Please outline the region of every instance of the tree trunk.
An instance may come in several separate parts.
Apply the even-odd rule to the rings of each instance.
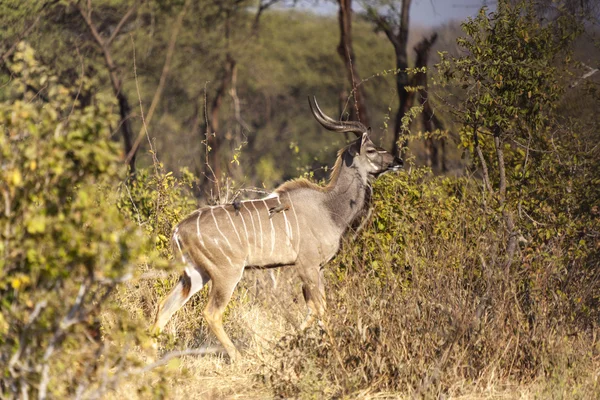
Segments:
[[[428,100],[428,85],[427,72],[419,73],[415,74],[413,86],[419,87],[418,93],[420,102],[423,107],[422,118],[423,126],[425,131],[431,133],[438,129],[443,130],[443,125],[435,115],[431,104]],[[431,48],[437,39],[437,33],[433,33],[430,38],[425,38],[414,47],[416,55],[416,60],[415,67],[420,68],[427,67]],[[433,137],[428,137],[425,142],[425,146],[427,158],[426,162],[428,166],[435,170],[439,170],[439,156],[438,145]],[[445,162],[442,161],[442,170],[445,171]]]
[[[132,128],[129,118],[132,111],[126,96],[122,92],[118,92],[116,95],[118,102],[121,121],[121,130],[124,142],[125,156],[130,155],[128,161],[130,172],[133,176],[135,172],[136,151],[132,152],[134,139]]]
[[[210,116],[206,131],[206,144],[209,149],[206,154],[205,166],[205,170],[204,174],[208,181],[212,183],[208,190],[217,195],[219,194],[219,182],[221,178],[221,166],[222,162],[221,157],[221,149],[223,142],[222,136],[219,131],[220,125],[219,117],[223,99],[231,82],[236,66],[236,62],[228,52],[225,60],[221,74],[220,84],[214,98],[209,112]]]
[[[396,78],[397,90],[399,98],[399,106],[394,127],[394,140],[392,153],[396,156],[400,156],[401,148],[406,146],[406,140],[400,147],[398,143],[400,139],[402,124],[402,119],[409,109],[411,105],[413,97],[413,93],[406,90],[406,88],[409,84],[409,78],[407,72],[408,65],[407,46],[409,23],[409,12],[411,0],[403,0],[402,5],[399,30],[395,38],[392,42],[395,52],[397,73]]]
[[[369,127],[370,121],[366,104],[366,95],[363,86],[359,85],[361,81],[356,65],[356,59],[353,52],[351,24],[352,16],[352,0],[338,0],[339,6],[339,10],[338,17],[340,29],[340,42],[338,46],[337,51],[341,58],[345,66],[351,88],[351,93],[354,98],[354,105],[350,110],[350,119],[359,121]]]

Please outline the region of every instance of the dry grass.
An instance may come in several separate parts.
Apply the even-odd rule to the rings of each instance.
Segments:
[[[529,379],[517,378],[518,356],[523,340],[505,331],[494,333],[488,331],[499,326],[484,321],[477,337],[456,339],[451,329],[455,320],[470,326],[476,306],[465,301],[424,298],[390,281],[382,291],[372,292],[364,275],[346,276],[342,282],[329,273],[328,280],[330,314],[323,323],[301,333],[297,328],[304,316],[304,306],[300,288],[292,270],[281,270],[274,288],[268,271],[248,271],[237,291],[226,316],[226,328],[244,355],[243,360],[232,365],[223,354],[209,354],[205,356],[185,356],[158,369],[138,376],[121,385],[109,398],[147,399],[152,391],[155,397],[180,399],[193,398],[213,399],[230,398],[258,399],[271,398],[329,398],[333,397],[379,399],[412,398],[481,399],[590,398],[599,393],[600,362],[597,343],[591,344],[585,335],[570,338],[559,335],[548,337],[546,353],[555,355],[552,368]],[[160,354],[177,349],[205,347],[211,349],[219,346],[208,332],[200,315],[205,295],[201,295],[175,316],[167,328],[167,335],[161,339]],[[466,294],[459,288],[457,276],[454,281],[431,267],[427,276],[421,276],[420,293],[447,291]],[[389,376],[389,369],[376,370],[378,355],[385,365],[386,356],[400,366],[393,378]],[[487,345],[488,356],[476,351],[477,344],[488,340],[498,340],[498,346]],[[488,363],[470,374],[474,367],[469,365],[477,354]],[[375,345],[372,340],[373,326],[381,330]],[[348,361],[363,354],[361,361]],[[507,375],[507,362],[514,364]],[[360,376],[366,373],[371,375],[366,381]],[[360,340],[360,332],[367,336]],[[454,339],[454,346],[446,344]]]

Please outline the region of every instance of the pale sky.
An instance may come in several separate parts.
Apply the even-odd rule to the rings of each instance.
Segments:
[[[424,26],[435,26],[451,20],[463,20],[470,16],[476,15],[482,5],[487,3],[489,10],[494,10],[496,1],[472,0],[413,0],[411,5],[410,14],[411,23]],[[299,9],[310,10],[319,14],[335,14],[338,10],[338,4],[334,1],[318,1],[315,6],[315,1],[307,0],[300,0],[297,6]],[[360,0],[353,0],[353,7],[354,11],[360,11]]]

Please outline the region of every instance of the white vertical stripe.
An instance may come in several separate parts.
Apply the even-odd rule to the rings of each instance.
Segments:
[[[180,253],[181,257],[183,262],[185,262],[185,258],[183,254],[181,246],[179,241],[178,228],[177,226],[175,229],[175,231],[173,237]]]
[[[252,213],[249,208],[244,206],[249,213],[249,215],[251,219],[253,232],[254,247],[256,250],[257,244],[257,237],[255,227],[255,225]]]
[[[233,264],[231,258],[223,251],[222,246],[219,245],[218,239],[215,239],[215,244],[216,246],[220,251],[223,255],[228,261],[231,266],[233,266]]]
[[[249,237],[247,229],[243,215],[242,210],[239,211],[239,216],[240,216],[242,221],[245,233],[247,243],[248,251],[248,256],[252,255],[251,254],[251,250],[249,242]]]
[[[200,244],[204,249],[205,246],[204,242],[200,229],[200,219],[202,212],[203,211],[199,211],[196,223],[197,230],[197,234]]]
[[[293,212],[294,216],[296,220],[298,240],[298,249],[295,251],[299,251],[300,245],[300,238],[301,240],[300,231],[299,222],[291,197],[289,193],[287,193],[289,202]]]
[[[282,210],[284,218],[286,235],[288,238],[288,243],[292,244],[291,243],[292,239],[293,241],[293,236],[291,226],[289,223],[289,222],[285,213],[285,210]]]
[[[227,215],[228,216],[231,223],[240,243],[241,245],[242,243],[241,238],[239,234],[232,218],[228,211],[224,206],[223,208],[224,210]]]
[[[263,253],[263,233],[261,220],[259,212],[254,203],[254,201],[251,202],[251,203],[256,211],[259,224],[260,232],[259,237],[260,235],[261,249],[261,257]]]
[[[274,251],[275,241],[275,231],[272,218],[269,217],[269,221],[271,226],[271,247],[270,256],[272,256]],[[269,208],[265,200],[262,200],[266,208],[267,214],[269,216],[270,216],[269,212]]]
[[[214,208],[211,207],[211,214],[215,223],[215,225],[217,229],[223,238],[224,238],[228,245],[231,250],[232,248],[232,247],[228,239],[227,238],[220,229],[218,223],[214,214]]]

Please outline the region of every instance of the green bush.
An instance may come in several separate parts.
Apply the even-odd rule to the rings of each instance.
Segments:
[[[98,93],[89,106],[79,107],[77,91],[59,84],[49,71],[37,62],[31,49],[22,43],[13,59],[12,70],[19,72],[4,89],[7,96],[0,106],[0,190],[3,206],[0,215],[0,391],[3,397],[33,396],[60,398],[77,395],[98,395],[117,384],[119,373],[136,362],[125,350],[132,345],[145,343],[135,319],[129,319],[111,299],[111,294],[119,283],[131,278],[136,266],[152,259],[156,255],[152,244],[134,223],[126,219],[118,209],[116,190],[126,173],[116,146],[109,138],[116,121],[111,98]],[[114,315],[115,329],[108,329],[101,323],[107,313]],[[48,86],[42,97],[27,88]]]

